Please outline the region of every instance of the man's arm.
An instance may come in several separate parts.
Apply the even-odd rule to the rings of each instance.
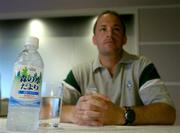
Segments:
[[[84,96],[80,98],[80,102],[79,104],[75,106],[71,105],[63,105],[61,119],[62,122],[69,122],[78,124],[83,125],[99,126],[102,125],[123,125],[125,122],[124,112],[125,114],[125,109],[114,104],[110,101],[105,99],[98,96]],[[133,107],[134,112],[135,110],[136,117],[134,122],[133,125],[140,125],[151,124],[155,125],[156,124],[161,125],[168,124],[172,124],[175,122],[175,118],[176,114],[175,109],[167,104],[163,103],[155,103],[151,104],[137,107]]]
[[[135,125],[139,125],[152,124],[164,125],[165,124],[174,124],[176,117],[176,112],[174,108],[169,105],[165,103],[155,103],[151,104],[137,107],[134,107],[135,115],[136,113],[136,118],[134,122]]]
[[[62,111],[61,109],[62,113],[61,111],[60,121],[66,123],[73,123],[73,113],[75,106],[76,105],[62,105]]]

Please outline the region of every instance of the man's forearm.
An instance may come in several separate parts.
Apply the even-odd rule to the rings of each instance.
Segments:
[[[176,112],[175,109],[167,104],[163,103],[156,103],[152,104],[144,106],[134,107],[135,115],[136,113],[136,118],[133,124],[136,125],[154,124],[174,124],[176,116]]]
[[[176,116],[176,112],[174,108],[167,104],[163,103],[153,103],[155,104],[145,105],[146,106],[133,107],[133,109],[136,115],[135,122],[134,120],[133,125],[143,125],[150,124],[154,125],[174,124]],[[74,118],[73,114],[75,109],[75,106],[73,105],[63,105],[62,110],[61,118],[61,122],[70,123],[74,123]],[[124,123],[124,118],[121,118],[120,120],[121,122],[119,123]],[[125,114],[122,114],[122,115],[123,116]],[[120,112],[123,113],[122,111]],[[102,123],[105,124],[107,123]],[[118,114],[117,112],[116,114]]]
[[[74,107],[76,106],[72,105],[62,105],[61,119],[61,122],[70,123],[74,122],[73,121],[73,115]]]

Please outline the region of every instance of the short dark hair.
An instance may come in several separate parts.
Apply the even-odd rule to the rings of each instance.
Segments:
[[[102,17],[100,16],[103,16],[105,14],[109,14],[113,15],[117,17],[121,23],[123,29],[123,33],[125,36],[126,32],[126,28],[125,24],[121,15],[114,11],[108,10],[105,11],[99,14],[95,22],[93,29],[93,33],[95,34],[95,32],[98,20]]]

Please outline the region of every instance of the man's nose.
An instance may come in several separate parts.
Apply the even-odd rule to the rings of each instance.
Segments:
[[[110,37],[113,35],[113,30],[111,29],[110,28],[107,32],[107,36]]]

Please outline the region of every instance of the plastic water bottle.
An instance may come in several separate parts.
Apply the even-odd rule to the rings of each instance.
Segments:
[[[16,131],[35,131],[38,129],[39,125],[40,100],[41,89],[42,83],[42,75],[44,66],[43,61],[40,55],[37,50],[39,47],[39,39],[35,37],[29,37],[26,42],[24,46],[24,50],[21,52],[16,61],[14,65],[13,83],[12,84],[11,93],[9,101],[8,111],[7,124],[7,130]]]

